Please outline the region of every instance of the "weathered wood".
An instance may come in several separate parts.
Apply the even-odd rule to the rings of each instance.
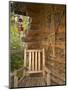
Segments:
[[[45,66],[45,57],[44,48],[43,50],[39,49],[41,50],[37,49],[36,50],[34,49],[30,50],[32,49],[28,50],[25,50],[27,51],[25,52],[29,54],[29,72],[30,70],[35,71],[39,71],[41,68],[41,63],[40,59],[41,61],[40,55],[41,57],[41,53],[39,52],[42,52],[42,65],[43,63],[42,67],[44,70]]]
[[[50,76],[51,72],[45,65],[45,72],[47,72],[47,81],[46,79],[47,85],[50,85],[51,83],[51,77],[50,79],[51,74]]]
[[[19,83],[19,87],[27,87],[40,86],[46,86],[47,85],[45,80],[44,82],[44,78],[43,80],[42,76],[37,77],[39,76],[35,77],[37,76],[33,77],[35,76],[31,77],[26,77]]]
[[[35,70],[37,70],[37,50],[35,53]]]
[[[57,57],[55,58],[51,56],[50,59],[52,61],[56,63],[65,64],[65,63],[64,59],[59,57],[60,58]]]
[[[44,68],[45,70],[45,58],[44,47],[42,50],[42,56],[43,64],[42,62],[43,66],[42,65],[43,72],[43,80],[45,76]]]
[[[60,78],[56,78],[53,76],[51,76],[51,80],[55,82],[56,83],[58,84],[56,85],[60,85],[65,84],[65,81],[58,79]]]
[[[29,52],[29,71],[31,71],[31,52]]]
[[[45,65],[44,71],[48,73],[52,73],[51,72]]]
[[[18,81],[17,72],[15,70],[14,75],[14,87],[18,87]]]
[[[32,52],[32,72],[34,69],[34,52]]]
[[[40,63],[41,65],[40,58],[40,52],[38,52],[38,70],[40,70]]]
[[[35,71],[28,71],[28,73],[42,73],[42,70],[36,70],[38,71],[33,70]]]
[[[24,67],[26,67],[26,49],[24,49]]]
[[[54,69],[54,66],[50,65],[51,70],[50,71],[51,75],[55,77],[56,78],[58,78],[61,82],[61,80],[64,81],[65,80],[65,76],[60,74],[59,72],[58,74],[58,69]],[[46,69],[45,69],[45,70],[49,71]],[[59,69],[60,69],[60,68],[59,67]]]
[[[50,85],[51,84],[50,79],[50,73],[48,71],[47,76],[47,85]]]
[[[60,81],[64,81],[65,79],[65,77],[59,73],[57,73],[57,71],[52,70],[52,74],[51,72],[52,76],[54,76],[60,80]]]
[[[43,47],[42,51],[42,55],[43,63],[43,71],[45,67],[45,52]]]
[[[43,50],[39,49],[41,50],[37,49],[33,49],[31,50],[32,49],[25,51],[29,53],[30,52],[36,52],[40,51],[41,52]]]
[[[55,54],[56,54],[56,49],[54,48],[58,47],[59,49],[63,49],[61,48],[65,49],[65,9],[65,5],[58,5],[58,8],[57,5],[54,5],[54,8],[53,5],[41,5],[41,3],[39,7],[39,5],[23,4],[24,3],[20,4],[20,3],[16,5],[18,6],[15,6],[15,11],[28,12],[28,17],[29,15],[32,19],[31,28],[32,29],[27,31],[29,31],[29,35],[26,36],[29,36],[25,38],[29,38],[25,41],[28,43],[28,48],[32,49],[31,48],[35,49],[35,50],[26,50],[29,54],[29,52],[33,53],[31,52],[36,52],[36,48],[37,49],[40,48],[44,48],[49,47],[49,43],[46,43],[46,41],[51,40],[51,44],[52,50],[54,52],[50,52],[50,55],[54,56],[53,57],[49,57],[49,49],[51,48],[47,48],[46,55],[47,53],[46,57],[46,61],[48,64],[46,64],[49,68],[51,71],[51,72],[54,82],[58,83],[56,84],[61,84],[65,77],[64,78],[65,73],[64,75],[65,71],[65,51],[63,51],[62,50],[61,53],[59,53],[58,54],[56,58],[54,58]],[[32,63],[30,60],[31,65],[30,63],[30,67],[32,71],[28,71],[30,70],[27,71],[31,73],[35,73],[42,72],[38,70],[40,70],[40,65],[44,67],[42,69],[43,73],[44,76],[46,71],[47,73],[46,72],[47,76],[47,84],[51,83],[50,82],[49,80],[51,80],[48,78],[52,78],[48,75],[50,75],[49,72],[50,72],[47,68],[46,69],[44,64],[46,63],[42,60],[45,60],[45,59],[43,59],[41,58],[42,63],[40,63],[39,53],[38,52],[38,57],[37,61],[38,59],[37,66],[38,68],[35,72],[34,68],[36,65],[34,67],[34,62],[32,61],[35,61],[33,57],[33,55],[31,55],[31,57]],[[24,54],[25,55],[24,64],[25,68],[26,66],[27,61],[25,61],[29,59],[30,58],[26,59],[27,55],[25,54]],[[64,59],[61,55],[61,58],[60,55],[63,52],[64,52]],[[62,62],[63,64],[63,66],[59,67]],[[13,53],[16,51],[11,51],[9,52]],[[26,9],[23,8],[25,5]],[[43,55],[42,53],[43,57],[44,58],[45,56]],[[58,28],[58,30],[55,29]],[[43,41],[43,43],[40,42]],[[64,11],[64,14],[61,13],[63,13]],[[28,82],[28,77],[27,80]],[[56,35],[55,33],[56,31]],[[63,35],[62,33],[63,31]],[[61,74],[60,72],[61,70]],[[62,16],[64,17],[61,17]],[[36,29],[38,30],[35,30]]]

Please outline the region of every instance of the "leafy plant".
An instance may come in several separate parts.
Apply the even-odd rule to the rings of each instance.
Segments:
[[[11,63],[10,61],[11,65],[11,71],[13,71],[22,67],[23,65],[23,50],[21,50],[21,44],[20,46],[21,43],[20,38],[20,34],[18,30],[18,26],[15,22],[14,20],[14,16],[12,16],[14,15],[10,16],[10,50],[11,54],[10,52],[11,56],[10,54]],[[22,17],[25,19],[23,19],[23,23],[22,23],[25,31],[28,27],[28,21],[26,16]]]

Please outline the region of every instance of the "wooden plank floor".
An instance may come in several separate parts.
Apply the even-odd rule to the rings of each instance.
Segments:
[[[19,83],[18,87],[26,87],[39,86],[46,86],[46,81],[41,77],[35,77],[27,76],[29,77],[24,77],[24,79]]]

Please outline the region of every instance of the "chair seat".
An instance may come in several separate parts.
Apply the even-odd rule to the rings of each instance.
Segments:
[[[31,73],[42,73],[44,71],[40,70],[38,71],[28,71],[29,75]]]

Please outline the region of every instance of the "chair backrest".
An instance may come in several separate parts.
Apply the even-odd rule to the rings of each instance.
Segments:
[[[44,48],[42,49],[38,49],[40,50],[35,49],[34,51],[34,49],[30,50],[31,49],[27,50],[25,48],[24,53],[24,67],[28,67],[29,74],[30,73],[34,73],[41,72],[45,67],[45,55]]]

